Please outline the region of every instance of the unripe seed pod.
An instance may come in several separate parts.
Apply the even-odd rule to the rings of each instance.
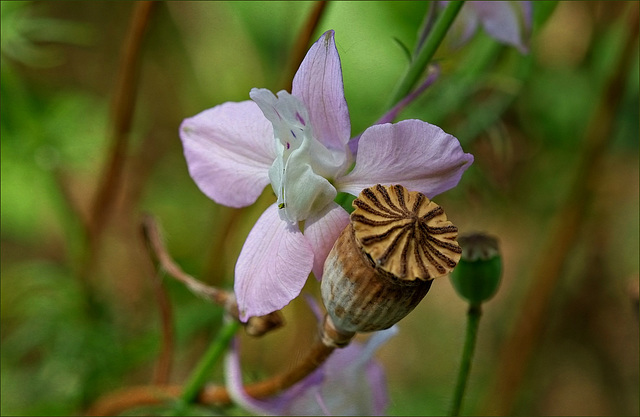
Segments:
[[[382,330],[390,327],[411,312],[428,292],[433,279],[447,274],[456,266],[462,251],[456,240],[458,230],[446,217],[443,209],[419,192],[410,192],[401,185],[385,186],[379,184],[363,190],[353,204],[355,210],[351,215],[350,224],[344,229],[334,245],[325,262],[321,288],[323,300],[335,326],[343,331],[366,332]]]
[[[502,271],[502,261],[498,241],[495,237],[480,233],[474,233],[459,237],[459,241],[464,251],[457,267],[450,277],[452,283],[457,293],[472,305],[479,305],[493,297],[499,288]]]

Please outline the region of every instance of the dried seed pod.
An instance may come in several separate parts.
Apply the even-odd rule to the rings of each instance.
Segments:
[[[344,229],[334,245],[325,263],[321,288],[324,304],[336,327],[344,331],[370,332],[388,328],[411,312],[429,290],[433,279],[445,275],[455,267],[461,255],[461,249],[456,241],[457,229],[446,217],[443,209],[419,192],[410,192],[401,185],[385,186],[379,184],[363,190],[353,204],[355,210],[351,215],[350,224]]]

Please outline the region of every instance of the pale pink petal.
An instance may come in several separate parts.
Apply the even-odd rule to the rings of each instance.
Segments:
[[[325,260],[334,244],[341,232],[349,223],[349,214],[341,207],[332,201],[325,209],[306,220],[305,225],[304,233],[314,250],[314,260],[313,273],[318,280],[321,280]]]
[[[527,53],[528,49],[523,38],[522,33],[521,26],[525,26],[526,22],[520,20],[515,8],[520,8],[520,12],[526,11],[519,2],[501,1],[480,1],[476,2],[469,2],[467,5],[474,8],[484,28],[488,34],[497,40],[504,43],[515,46],[521,53]]]
[[[227,388],[232,399],[245,410],[257,415],[272,415],[276,416],[299,415],[322,415],[322,410],[319,414],[318,406],[313,394],[319,393],[324,377],[324,371],[322,366],[300,381],[278,395],[263,399],[257,399],[250,396],[246,391],[243,385],[242,373],[239,354],[240,346],[239,337],[235,337],[225,357],[225,380]]]
[[[449,33],[451,37],[453,47],[460,47],[468,42],[477,30],[479,22],[478,17],[474,10],[469,5],[461,9],[452,26],[449,30]],[[439,1],[438,5],[443,9],[451,2],[447,1]]]
[[[533,6],[532,1],[520,1],[519,3],[522,9],[523,16],[525,28],[525,34],[529,35],[532,29],[533,21]]]
[[[272,204],[261,216],[253,227],[246,240],[236,263],[234,288],[240,311],[240,318],[245,321],[252,316],[261,316],[281,309],[299,294],[312,268],[314,256],[312,246],[296,225],[292,225],[280,219],[277,204]]]
[[[274,400],[270,400],[263,401],[252,397],[244,390],[240,360],[239,347],[239,338],[236,336],[232,341],[231,345],[225,357],[225,378],[226,386],[233,401],[241,406],[245,410],[257,415],[278,415],[279,405],[272,404]]]
[[[362,189],[379,183],[385,185],[400,184],[413,191],[421,192],[430,198],[456,186],[465,170],[469,167],[473,160],[473,155],[464,153],[457,139],[436,126],[419,120],[406,120],[395,124],[385,124],[372,126],[363,133],[359,142],[355,167],[349,174],[336,180],[336,188],[340,191],[358,195]]]
[[[366,365],[366,378],[369,382],[372,388],[373,406],[373,415],[384,415],[389,403],[389,398],[386,383],[386,377],[384,368],[374,361],[370,361]],[[399,330],[396,324],[388,329],[374,333],[367,343],[363,356],[369,355],[372,357],[376,350],[389,339],[397,334]]]
[[[291,405],[292,415],[323,415],[323,409],[328,409],[332,415],[384,415],[388,404],[388,398],[385,373],[381,366],[374,358],[376,349],[397,333],[396,325],[389,329],[374,333],[364,345],[357,342],[350,343],[347,347],[335,351],[323,366],[324,378],[320,387],[320,394],[322,398],[322,406],[318,406],[315,392],[309,391],[301,393]]]
[[[276,156],[272,125],[253,101],[246,101],[238,103],[229,102],[204,111],[190,118],[185,119],[180,128],[180,136],[183,142],[184,152],[190,174],[202,192],[217,203],[233,207],[243,207],[253,203],[269,183],[268,171]]]
[[[280,416],[295,415],[384,415],[388,404],[386,377],[383,369],[373,356],[379,346],[397,333],[396,325],[389,329],[374,333],[364,345],[355,341],[344,348],[335,351],[324,364],[302,380],[278,395],[264,399],[256,399],[247,394],[243,384],[239,353],[239,338],[235,337],[225,357],[225,375],[226,385],[233,400],[247,411],[259,415],[276,415]]]
[[[302,100],[308,110],[315,137],[328,148],[343,151],[349,139],[351,130],[349,114],[344,92],[340,59],[334,40],[334,30],[326,32],[313,44],[303,61],[294,78],[292,86],[292,94]]]

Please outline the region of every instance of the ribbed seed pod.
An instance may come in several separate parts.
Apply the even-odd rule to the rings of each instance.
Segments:
[[[461,249],[456,241],[457,229],[446,217],[443,209],[419,192],[410,192],[401,185],[385,186],[379,184],[363,190],[353,204],[355,210],[351,215],[350,224],[344,229],[334,245],[325,263],[321,288],[323,300],[335,326],[344,331],[367,332],[389,328],[412,311],[429,290],[433,279],[445,275],[455,267],[461,255]]]

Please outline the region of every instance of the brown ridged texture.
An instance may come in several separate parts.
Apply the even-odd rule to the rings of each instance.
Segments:
[[[351,216],[351,222],[341,233],[325,262],[321,290],[325,306],[336,327],[344,331],[367,332],[382,330],[390,327],[411,312],[428,292],[433,278],[444,275],[452,270],[460,259],[461,249],[456,241],[457,229],[446,217],[443,210],[420,193],[408,191],[400,185],[388,186],[377,185],[364,190],[353,204],[356,209]]]
[[[354,228],[356,239],[362,248],[375,262],[377,267],[402,280],[431,279],[445,275],[455,267],[460,258],[462,250],[456,241],[458,229],[447,218],[443,209],[419,192],[410,192],[401,185],[383,186],[379,184],[363,190],[353,204],[355,209],[351,216],[351,222]]]
[[[353,229],[350,224],[344,229],[326,260],[321,288],[325,306],[335,325],[345,331],[368,332],[389,328],[412,311],[427,293],[433,280],[402,281],[391,277],[376,270],[363,254],[355,240]]]

